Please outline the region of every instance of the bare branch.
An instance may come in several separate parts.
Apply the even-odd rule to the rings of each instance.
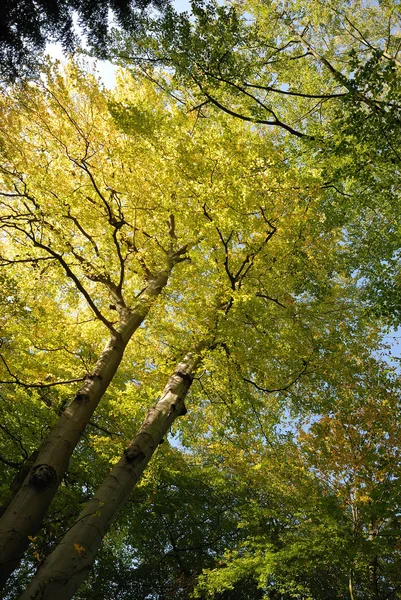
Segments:
[[[0,462],[10,467],[15,469],[19,469],[22,466],[23,462],[24,461],[17,462],[11,461],[5,458],[4,456],[0,455]]]
[[[72,215],[70,211],[70,207],[68,207],[68,213],[69,214],[65,215],[65,218],[72,220],[73,222],[81,233],[86,237],[91,244],[97,256],[99,257],[99,252],[98,247],[92,236],[86,232],[86,231],[81,224],[77,218]]]
[[[260,297],[267,300],[272,302],[276,304],[282,308],[286,309],[287,307],[278,300],[278,298],[274,298],[265,294],[260,293],[256,293],[256,297]]]
[[[304,366],[303,368],[294,379],[291,380],[288,384],[278,388],[273,388],[269,389],[261,386],[252,380],[242,376],[243,381],[252,385],[257,389],[265,393],[273,393],[286,391],[294,385],[303,375],[307,373],[307,369],[309,365],[310,359],[307,361],[304,360]]]

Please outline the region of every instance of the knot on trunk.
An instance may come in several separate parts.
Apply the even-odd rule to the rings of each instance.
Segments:
[[[29,477],[29,484],[38,489],[39,490],[44,490],[57,481],[57,475],[55,470],[52,466],[45,464],[40,464],[32,468],[31,473]]]
[[[80,402],[84,402],[88,400],[88,394],[84,392],[78,392],[75,397],[74,400],[76,400]]]
[[[193,380],[193,376],[180,370],[176,370],[170,379],[169,383],[166,389],[170,391],[174,391],[176,387],[184,385],[186,392],[190,387]]]
[[[140,447],[135,445],[132,445],[125,449],[124,453],[127,461],[131,463],[131,462],[135,461],[139,463],[143,461],[146,457],[145,453],[143,451]]]
[[[180,371],[175,371],[174,375],[181,378],[183,381],[189,385],[191,385],[191,384],[193,380],[193,376],[187,373]]]

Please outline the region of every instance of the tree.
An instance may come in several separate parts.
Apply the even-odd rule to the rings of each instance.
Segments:
[[[55,453],[46,441],[33,468],[2,519],[13,540],[18,526],[24,543],[4,542],[4,572],[8,572],[38,528],[50,502],[65,473],[72,451],[118,366],[132,330],[138,327],[152,306],[151,329],[142,331],[149,351],[144,364],[158,360],[161,339],[174,350],[176,361],[206,337],[211,337],[216,350],[204,360],[205,370],[216,374],[213,385],[217,396],[232,380],[239,399],[247,387],[253,388],[261,405],[260,394],[289,389],[329,357],[332,348],[346,343],[352,349],[354,332],[375,339],[374,329],[353,309],[360,290],[341,277],[342,229],[324,225],[320,210],[327,186],[315,173],[301,173],[286,162],[280,142],[255,129],[243,129],[241,124],[229,124],[224,116],[215,121],[184,114],[175,101],[166,106],[165,96],[148,84],[124,78],[113,95],[107,96],[91,78],[84,77],[77,65],[72,65],[64,76],[49,67],[44,81],[5,93],[1,110],[9,126],[2,139],[2,228],[9,242],[2,259],[11,273],[20,268],[36,270],[38,262],[46,261],[45,282],[70,322],[96,318],[95,323],[77,331],[101,341],[107,329],[112,339],[96,368],[89,368],[84,387],[64,412],[60,424],[67,423],[69,446]],[[46,382],[31,383],[15,371],[18,347],[11,338],[3,355],[4,385],[46,389]],[[254,403],[238,402],[242,415],[257,413]],[[41,464],[45,475],[55,469],[57,477],[40,477],[40,486],[35,474]],[[21,497],[24,520],[12,521]],[[333,337],[338,323],[338,310],[347,325]],[[47,439],[59,439],[59,423]],[[105,358],[118,354],[111,369]],[[80,362],[81,350],[75,350],[75,365]],[[173,265],[186,261],[170,276]],[[153,303],[164,287],[161,303]],[[146,378],[155,379],[153,367]],[[87,395],[98,389],[93,401]]]
[[[349,559],[348,586],[351,594],[377,599],[395,595],[401,585],[397,565],[399,558],[399,534],[398,519],[400,496],[399,483],[399,432],[393,420],[400,400],[397,377],[391,370],[370,360],[358,377],[354,377],[344,388],[335,411],[330,415],[322,417],[311,425],[310,431],[301,433],[301,451],[330,491],[336,495],[348,519]],[[359,401],[362,393],[363,402]]]
[[[218,466],[172,447],[166,440],[159,448],[140,483],[104,541],[92,573],[77,594],[77,598],[109,597],[140,599],[145,597],[170,598],[188,598],[193,590],[197,577],[204,567],[213,567],[215,553],[224,551],[227,544],[235,544],[241,534],[237,527],[238,503],[246,502],[247,488],[241,488],[239,481],[234,482]]]
[[[360,8],[359,3],[341,2],[326,4],[316,1],[306,6],[302,3],[290,1],[284,6],[277,2],[265,3],[252,1],[220,6],[213,2],[192,2],[192,14],[176,12],[171,6],[156,22],[149,22],[150,29],[147,37],[139,41],[124,34],[115,35],[114,58],[133,64],[138,64],[152,72],[152,64],[167,66],[174,70],[174,84],[192,92],[184,99],[189,103],[214,106],[243,120],[283,129],[298,138],[315,138],[322,141],[334,107],[350,101],[355,103],[369,114],[384,118],[399,106],[382,97],[380,87],[366,87],[364,81],[354,77],[355,60],[367,68],[373,51],[383,66],[400,67],[398,57],[399,47],[396,28],[399,18],[397,9],[386,3]],[[377,74],[371,74],[371,82],[377,81]],[[296,122],[300,130],[294,129]]]
[[[45,562],[22,598],[54,598],[55,594],[61,598],[72,598],[74,594],[93,566],[97,552],[104,536],[120,509],[124,505],[143,472],[149,460],[177,417],[186,414],[185,399],[197,366],[201,358],[201,346],[192,353],[187,355],[170,378],[159,400],[154,408],[150,409],[144,423],[135,438],[106,478],[94,497],[87,505],[73,526]]]
[[[154,408],[150,409],[142,426],[129,446],[125,450],[119,461],[105,478],[92,500],[87,504],[73,525],[50,556],[45,560],[38,573],[22,598],[27,599],[37,597],[45,599],[57,596],[67,599],[71,598],[92,567],[103,537],[120,509],[126,502],[134,487],[138,482],[147,464],[158,446],[176,418],[187,413],[184,401],[192,382],[195,369],[199,364],[204,353],[226,342],[221,339],[222,330],[215,329],[211,338],[202,342],[197,349],[186,356],[169,379],[160,398]],[[242,415],[242,427],[246,418]],[[225,309],[225,317],[229,313]],[[291,385],[283,387],[288,389]]]
[[[114,22],[132,33],[139,28],[141,13],[151,5],[159,10],[164,8],[166,4],[161,0],[140,0],[133,2],[129,0],[104,0],[100,2],[68,0],[56,0],[35,2],[31,0],[16,1],[6,0],[1,6],[0,33],[0,81],[8,83],[37,74],[40,61],[39,53],[43,53],[46,45],[50,40],[62,43],[65,51],[71,52],[81,44],[74,24],[74,17],[76,17],[80,28],[90,44],[95,44],[99,53],[105,53],[110,14]]]
[[[177,247],[173,216],[166,231],[168,245],[162,256],[155,253],[151,262],[145,262],[135,231],[141,220],[134,217],[133,239],[124,241],[121,248],[119,232],[125,223],[124,211],[116,191],[104,182],[98,184],[88,163],[103,147],[100,135],[93,139],[97,147],[92,146],[87,136],[95,127],[92,103],[85,116],[74,103],[74,88],[69,91],[58,78],[58,97],[48,88],[43,87],[44,95],[40,99],[32,88],[25,95],[25,107],[31,133],[34,137],[35,122],[39,129],[39,138],[43,130],[48,134],[46,145],[36,147],[33,136],[26,146],[34,150],[30,167],[21,145],[14,139],[11,125],[3,138],[4,161],[2,166],[3,182],[10,192],[3,191],[3,231],[16,232],[16,243],[23,255],[4,257],[6,264],[25,262],[35,265],[43,258],[51,259],[57,265],[53,273],[57,278],[60,267],[75,286],[75,290],[82,295],[99,322],[109,330],[110,338],[93,369],[83,378],[85,382],[43,445],[32,469],[2,518],[2,560],[5,578],[16,565],[21,554],[35,534],[68,466],[68,461],[85,427],[118,368],[126,346],[132,335],[142,323],[153,303],[166,284],[172,267],[184,259],[187,246]],[[61,188],[62,200],[51,185],[65,166],[64,176],[72,168],[78,169],[77,179],[72,178],[69,188]],[[51,169],[53,144],[64,149],[64,165],[59,163]],[[117,325],[104,315],[108,298],[113,301],[112,309],[118,314]],[[130,306],[126,304],[122,291],[127,279],[127,272],[133,279],[130,289]],[[57,114],[66,114],[71,130],[57,128]],[[37,182],[37,155],[48,176],[47,189],[40,174]],[[19,382],[3,356],[3,364],[9,377],[8,383]],[[128,258],[136,255],[136,265],[143,277],[134,270],[128,272]],[[94,298],[98,289],[106,291],[100,309]],[[93,222],[93,213],[99,213],[104,220],[97,232],[94,228],[102,222]],[[26,239],[35,250],[34,254],[23,252]],[[89,94],[96,89],[93,82],[86,86],[85,92]],[[2,107],[6,119],[10,116],[6,100]],[[75,302],[75,298],[68,298],[68,285],[63,303]],[[21,152],[13,157],[13,143]],[[14,199],[22,201],[19,207],[10,204]],[[46,114],[49,118],[41,132],[41,125]],[[101,111],[98,106],[97,124],[101,123]],[[82,278],[92,284],[92,289],[88,290]],[[73,117],[77,110],[80,118],[80,125]],[[68,135],[73,141],[72,146],[67,143]],[[78,195],[78,206],[73,204]],[[65,222],[59,228],[59,219]],[[65,223],[72,224],[68,230]],[[32,387],[47,387],[43,384]]]
[[[282,600],[290,598],[387,598],[398,593],[400,583],[397,565],[399,561],[399,531],[397,527],[399,507],[399,437],[393,417],[399,403],[399,382],[387,364],[368,357],[363,361],[349,355],[340,377],[336,374],[322,394],[320,412],[328,413],[299,420],[299,431],[281,431],[277,437],[264,419],[270,443],[267,447],[254,439],[250,446],[243,433],[231,438],[238,450],[233,453],[233,444],[223,439],[209,451],[220,456],[219,464],[248,489],[247,496],[248,502],[238,505],[238,521],[243,538],[237,540],[237,546],[215,556],[215,568],[205,570],[198,580],[198,597],[220,598],[221,594],[251,579],[265,595]]]

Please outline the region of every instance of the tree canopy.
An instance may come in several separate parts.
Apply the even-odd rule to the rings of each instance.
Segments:
[[[399,597],[400,434],[397,419],[401,401],[397,362],[382,338],[399,320],[399,276],[400,222],[398,172],[399,77],[397,11],[391,4],[262,2],[234,4],[193,3],[191,15],[169,10],[142,22],[141,37],[124,21],[107,41],[107,52],[123,65],[113,90],[106,90],[80,59],[61,65],[43,59],[39,77],[2,88],[0,103],[0,275],[2,283],[0,369],[0,576],[5,599],[188,598],[300,600],[385,600]]]
[[[163,0],[104,0],[100,1],[86,0],[82,1],[72,0],[17,0],[4,0],[0,9],[0,81],[8,83],[37,74],[41,55],[50,41],[61,43],[65,51],[72,52],[80,47],[80,37],[85,36],[88,45],[95,45],[99,55],[106,52],[108,34],[111,17],[115,24],[132,33],[139,28],[141,14],[150,6],[159,10],[165,8],[168,3]]]

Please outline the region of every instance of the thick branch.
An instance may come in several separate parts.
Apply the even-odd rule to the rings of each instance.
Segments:
[[[203,87],[200,83],[196,81],[199,88],[209,101],[225,113],[244,121],[257,124],[261,124],[271,126],[277,126],[287,131],[291,134],[299,138],[304,139],[314,139],[313,137],[295,130],[291,126],[287,125],[276,118],[272,121],[261,119],[252,118],[232,110],[222,104],[207,92],[203,88]]]

